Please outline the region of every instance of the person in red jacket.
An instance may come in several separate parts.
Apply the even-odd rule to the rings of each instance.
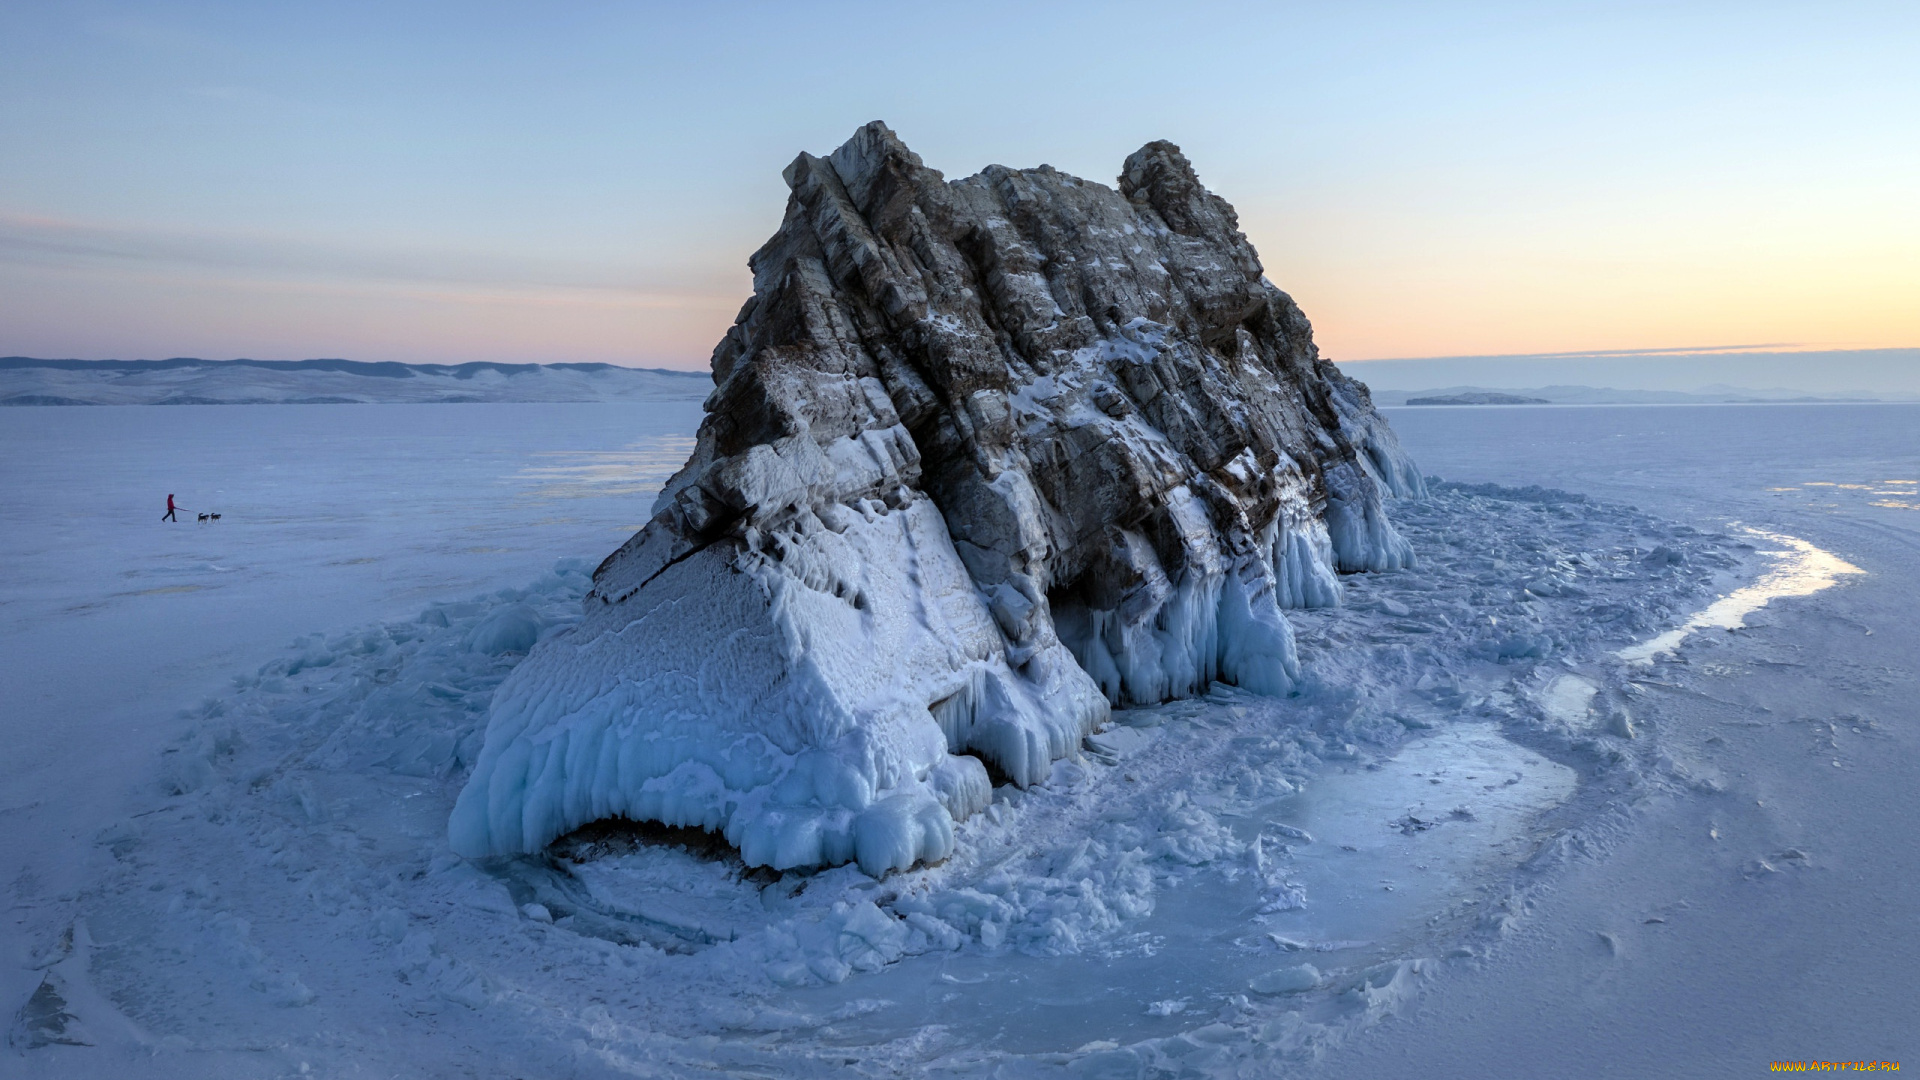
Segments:
[[[176,510],[176,506],[174,500],[174,495],[170,493],[167,497],[167,509],[162,519],[164,521],[173,521],[177,523]]]

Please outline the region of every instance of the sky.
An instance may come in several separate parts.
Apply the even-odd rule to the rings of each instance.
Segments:
[[[1823,3],[1002,3],[930,4],[46,3],[0,4],[0,353],[48,357],[583,361],[699,369],[750,291],[745,259],[778,225],[787,195],[779,173],[798,151],[828,152],[867,120],[884,119],[932,166],[957,179],[990,164],[1054,167],[1109,184],[1127,153],[1157,137],[1180,143],[1207,185],[1233,203],[1271,278],[1304,306],[1325,354],[1345,360],[1762,346],[1771,351],[1920,347],[1920,5]]]

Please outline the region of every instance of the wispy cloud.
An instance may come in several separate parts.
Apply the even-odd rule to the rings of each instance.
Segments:
[[[0,211],[0,262],[114,277],[215,277],[223,283],[320,291],[374,292],[482,302],[493,301],[608,304],[648,307],[703,306],[739,303],[739,284],[724,281],[660,282],[633,268],[575,263],[483,252],[342,242],[309,237],[222,230],[157,228],[72,220]]]

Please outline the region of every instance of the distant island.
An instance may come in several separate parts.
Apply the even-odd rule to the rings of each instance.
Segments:
[[[1521,405],[1552,404],[1548,399],[1489,391],[1478,391],[1438,396],[1409,397],[1403,404],[1411,406],[1505,405]]]
[[[474,403],[700,400],[714,387],[709,373],[626,367],[603,363],[516,364],[481,362],[452,365],[317,359],[293,361],[173,359],[157,360],[88,360],[0,357],[0,406]]]
[[[1457,385],[1410,390],[1390,388],[1376,381],[1370,385],[1372,401],[1379,407],[1467,405],[1510,405],[1533,404],[1572,405],[1818,404],[1911,402],[1920,400],[1920,394],[1902,392],[1810,394],[1796,389],[1735,387],[1722,384],[1706,385],[1691,391],[1628,389],[1579,385],[1552,385],[1536,387]],[[1354,364],[1349,370],[1365,372],[1365,364]]]

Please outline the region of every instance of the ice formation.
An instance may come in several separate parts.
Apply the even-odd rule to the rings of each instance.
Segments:
[[[1202,694],[1216,681],[1279,695],[1299,677],[1292,632],[1280,609],[1338,604],[1336,573],[1406,568],[1414,556],[1385,515],[1383,498],[1423,494],[1422,480],[1360,386],[1319,356],[1300,308],[1268,281],[1230,206],[1203,188],[1176,146],[1155,141],[1126,159],[1117,190],[1052,170],[995,167],[950,184],[876,122],[825,159],[802,153],[784,173],[792,193],[781,229],[753,257],[754,293],[713,355],[714,390],[693,456],[658,496],[651,522],[600,566],[580,624],[543,639],[496,694],[481,755],[449,821],[453,849],[467,856],[535,851],[577,826],[613,816],[721,831],[748,864],[782,868],[851,862],[873,875],[950,855],[956,823],[989,803],[991,769],[1020,786],[1037,782],[1106,720],[1109,708]]]

